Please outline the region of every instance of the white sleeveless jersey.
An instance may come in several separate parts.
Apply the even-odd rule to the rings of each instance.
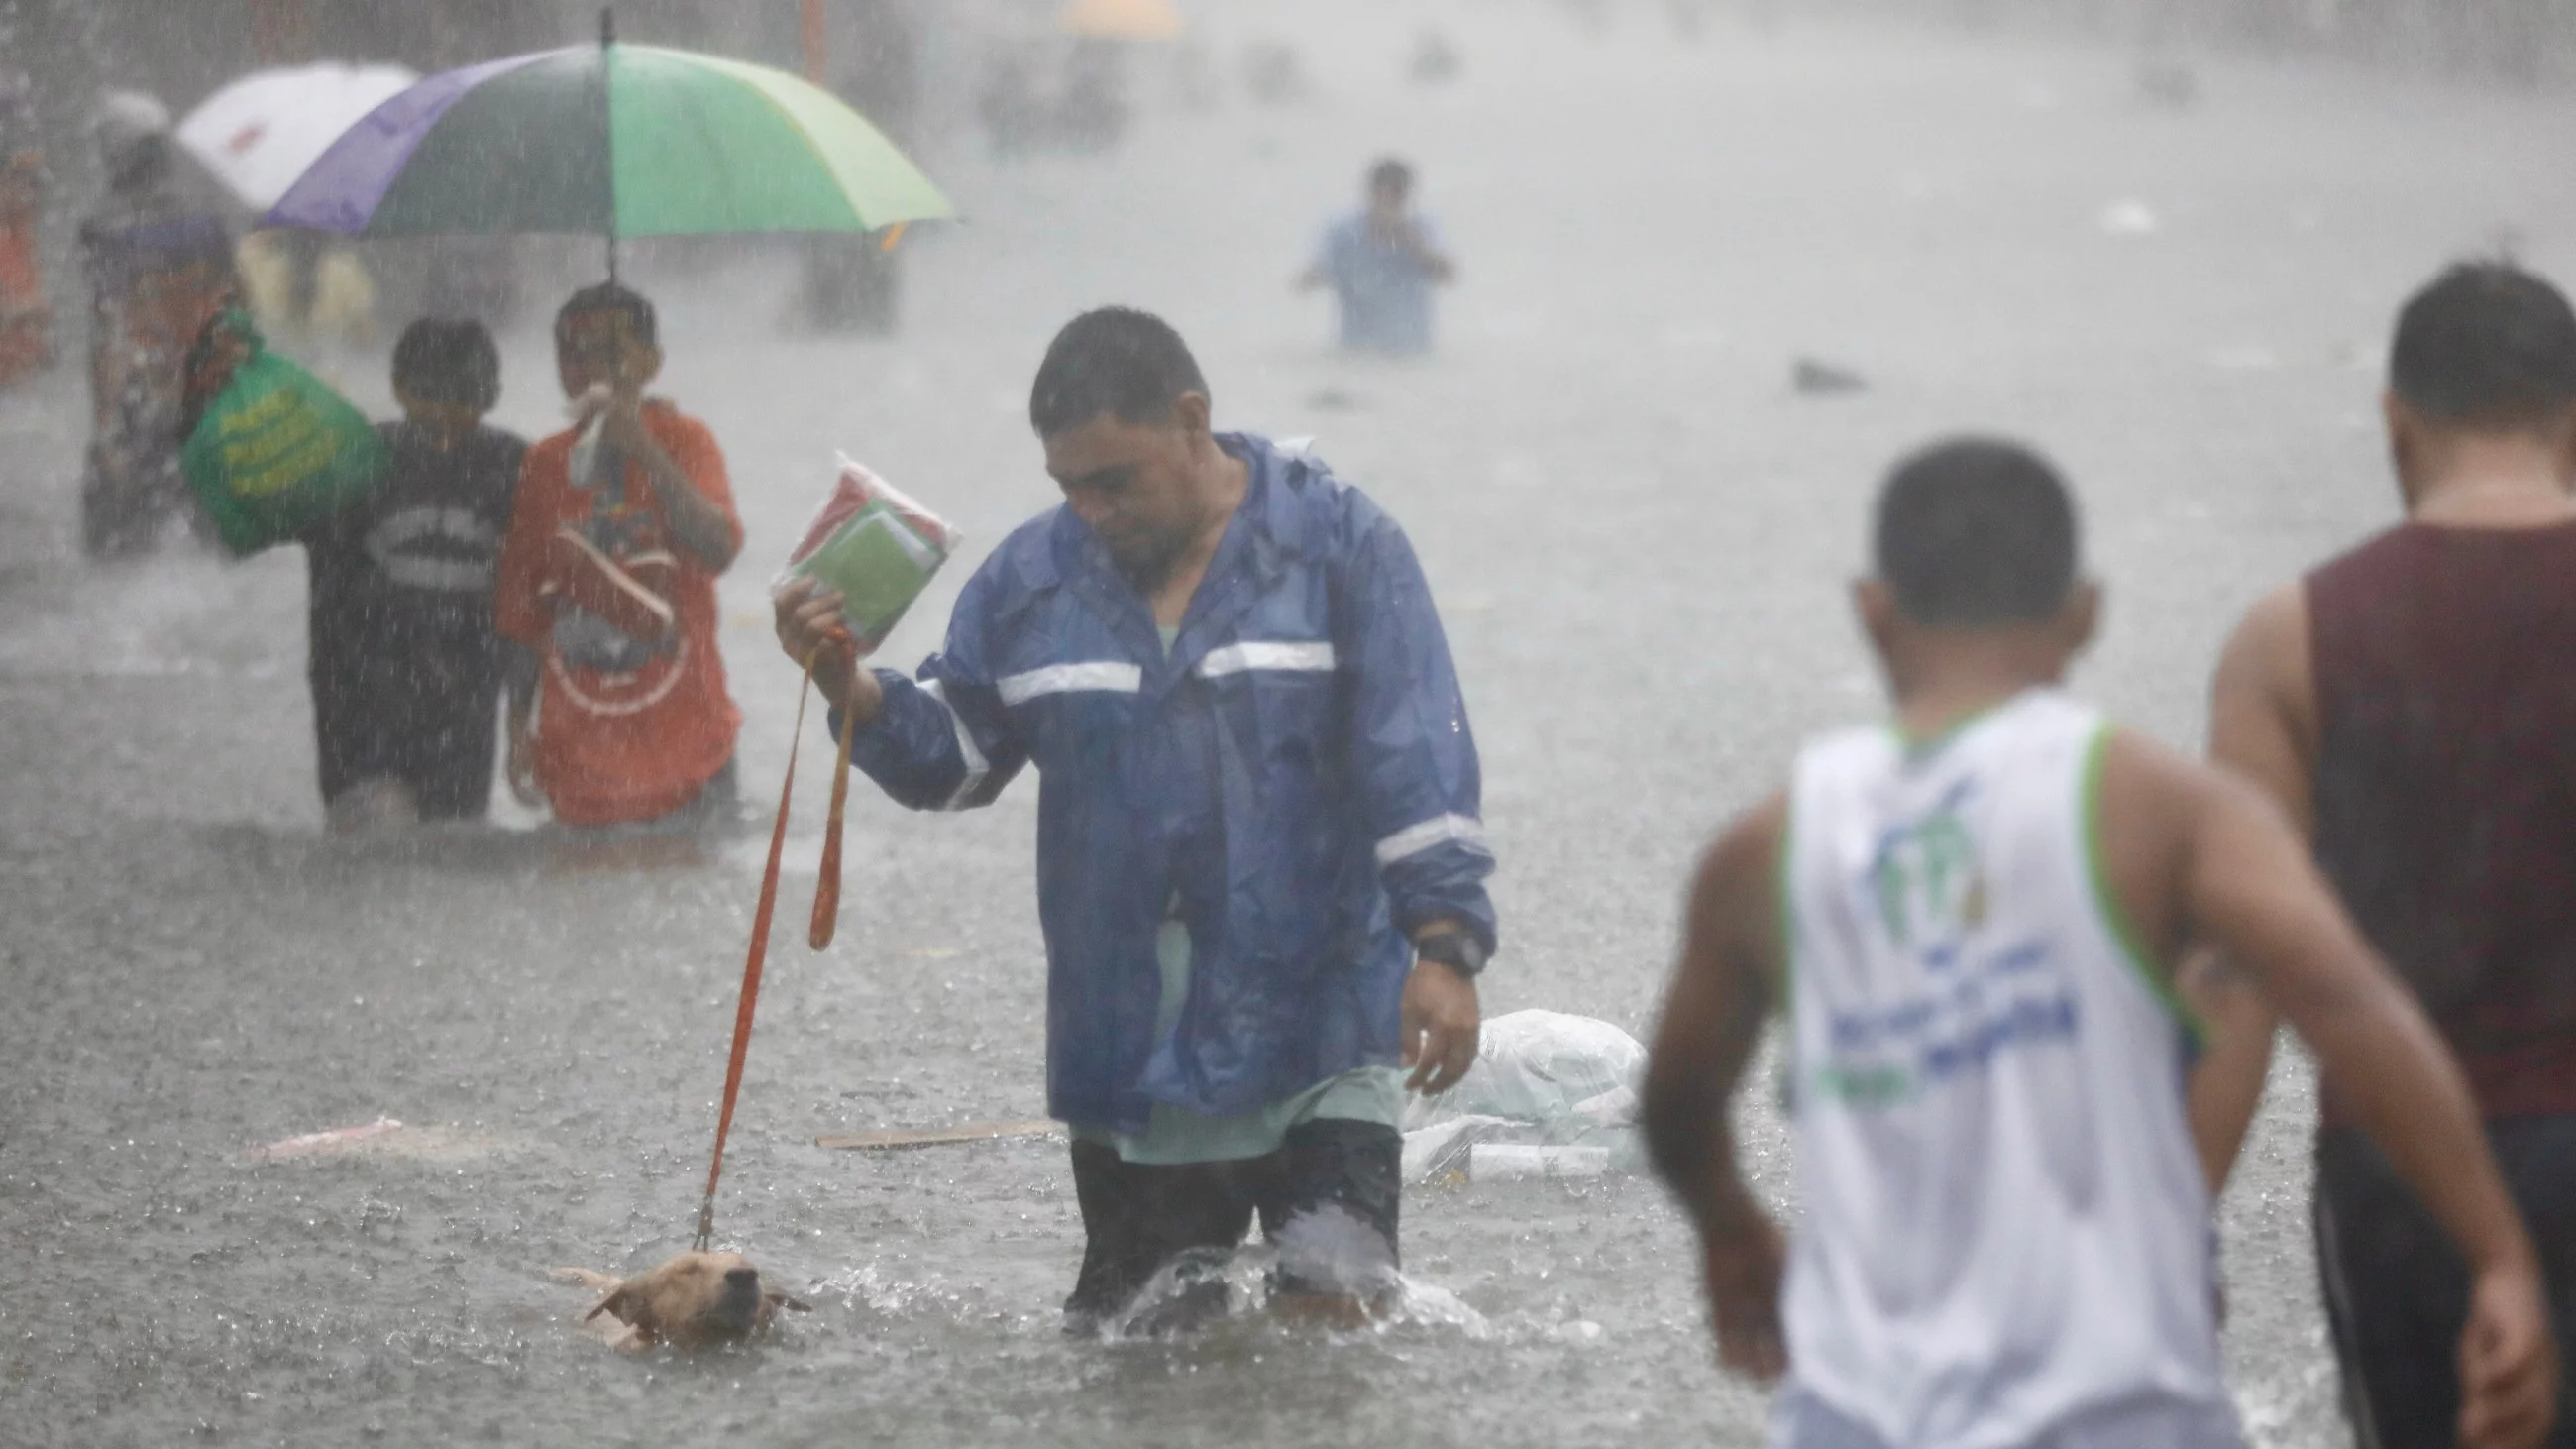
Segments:
[[[2210,1203],[2183,1110],[2184,1035],[2169,996],[2132,947],[2107,895],[2093,825],[2103,719],[2055,690],[2032,690],[1933,745],[1911,748],[1887,728],[1841,732],[1807,746],[1795,770],[1783,883],[1791,940],[1790,1090],[1800,1208],[1783,1304],[1794,1388],[1901,1449],[1988,1449],[2031,1442],[2091,1410],[2227,1404],[2213,1319]]]

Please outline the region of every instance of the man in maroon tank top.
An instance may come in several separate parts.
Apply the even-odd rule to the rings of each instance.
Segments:
[[[2576,1341],[2576,312],[2551,284],[2506,262],[2455,265],[2410,299],[2399,320],[2383,407],[2406,520],[2255,605],[2228,644],[2213,689],[2212,754],[2261,784],[2311,835],[2319,861],[2363,930],[2417,994],[2461,1061],[2509,1184],[2542,1253],[2560,1344]],[[2431,1218],[2345,1118],[2331,1079],[2324,1083],[2314,1219],[2321,1274],[2357,1439],[2368,1449],[2453,1443],[2461,1399],[2455,1345],[2473,1285]],[[2265,1021],[2214,1052],[2229,1101],[2199,1102],[2232,1151],[2256,1105],[2271,1033]],[[2576,1449],[2576,1418],[2563,1397],[2551,1449]]]

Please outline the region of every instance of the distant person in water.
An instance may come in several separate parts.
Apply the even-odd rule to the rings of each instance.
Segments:
[[[1454,279],[1457,271],[1433,222],[1411,206],[1416,177],[1406,162],[1391,158],[1379,162],[1368,175],[1364,207],[1327,227],[1313,261],[1298,281],[1301,291],[1330,287],[1339,309],[1341,346],[1349,351],[1415,356],[1430,350],[1433,340],[1433,291]]]
[[[394,350],[392,387],[405,419],[382,427],[391,465],[365,497],[308,532],[310,670],[321,790],[333,829],[420,820],[480,819],[488,810],[494,773],[497,707],[503,670],[493,611],[496,569],[527,444],[517,436],[480,425],[499,397],[499,361],[492,337],[480,322],[421,318],[406,329]]]
[[[2198,944],[2219,946],[2308,1041],[2358,1126],[2429,1215],[2422,1247],[2464,1262],[2450,1338],[2417,1351],[2459,1365],[2466,1391],[2441,1439],[2491,1449],[2530,1449],[2549,1425],[2556,1367],[2538,1257],[2478,1128],[2470,1090],[2431,1024],[2344,914],[2281,812],[2242,781],[2117,729],[2060,684],[2097,620],[2098,588],[2080,577],[2073,500],[2046,462],[2011,443],[1967,439],[1926,450],[1897,467],[1878,498],[1874,572],[1855,588],[1859,615],[1891,686],[1895,718],[1815,739],[1798,754],[1787,787],[1737,821],[1705,855],[1691,882],[1682,952],[1652,1052],[1642,1115],[1655,1160],[1696,1224],[1721,1358],[1765,1380],[1786,1375],[1771,1443],[1786,1449],[2231,1449],[2244,1441],[2220,1367],[2209,1185],[2185,1103],[2190,1018],[2173,993],[2175,963]],[[1743,1178],[1730,1125],[1731,1102],[1772,1015],[1787,1021],[1782,1060],[1797,1163],[1798,1216],[1789,1243]]]
[[[2340,897],[2461,1058],[2485,1134],[2540,1248],[2562,1343],[2576,1334],[2576,310],[2549,281],[2505,262],[2454,266],[2415,294],[2399,315],[2382,409],[2405,519],[2256,603],[2228,646],[2213,687],[2212,754],[2261,786],[2303,832]],[[2329,1062],[2320,1093],[2313,1222],[2330,1321],[2358,1438],[2382,1449],[2446,1444],[2464,1389],[2448,1345],[2482,1290],[2427,1208],[2370,1140],[2350,1082]],[[2231,1156],[2258,1104],[2273,1031],[2267,1012],[2220,1042],[2234,1096],[2216,1114]],[[2552,1449],[2576,1447],[2576,1407],[2562,1401]]]
[[[128,556],[154,547],[169,520],[186,517],[201,533],[210,531],[179,467],[184,362],[195,339],[236,290],[232,239],[221,218],[192,208],[178,186],[177,150],[167,109],[147,94],[119,92],[105,96],[91,125],[107,190],[80,224],[79,250],[90,299],[89,335],[92,417],[81,490],[83,546],[93,558]]]

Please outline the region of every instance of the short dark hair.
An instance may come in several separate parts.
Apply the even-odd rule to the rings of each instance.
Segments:
[[[559,310],[554,324],[555,338],[559,347],[567,338],[570,325],[575,318],[600,313],[621,313],[628,318],[636,339],[647,346],[658,346],[658,323],[654,305],[640,293],[613,281],[599,283],[576,291]]]
[[[1064,326],[1050,344],[1032,386],[1029,409],[1031,424],[1041,438],[1062,435],[1106,413],[1129,425],[1168,422],[1175,404],[1187,393],[1209,394],[1202,372],[1180,335],[1162,319],[1140,310],[1112,306],[1085,312]]]
[[[2455,263],[2409,299],[2401,311],[2391,353],[2389,386],[2406,405],[2438,423],[2479,427],[2528,427],[2553,423],[2576,404],[2576,313],[2552,283],[2506,259]]]
[[[2028,447],[2001,438],[1963,437],[1935,443],[1898,462],[1882,487],[1876,507],[1874,562],[1905,618],[1927,625],[1980,629],[2048,620],[2063,608],[2076,579],[2079,527],[2071,493],[2050,463]]]
[[[471,319],[420,318],[407,325],[393,352],[392,379],[395,386],[427,402],[464,406],[488,413],[499,397],[499,358],[492,335],[482,322]]]
[[[1390,189],[1409,194],[1415,179],[1413,168],[1401,158],[1387,157],[1376,162],[1371,168],[1368,179],[1371,189]]]

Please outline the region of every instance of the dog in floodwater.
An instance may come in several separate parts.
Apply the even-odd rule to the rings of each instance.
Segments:
[[[639,1276],[621,1279],[579,1268],[557,1268],[552,1275],[556,1281],[597,1290],[604,1296],[583,1318],[587,1324],[606,1316],[617,1325],[609,1340],[617,1347],[637,1352],[661,1345],[692,1348],[739,1342],[768,1330],[778,1310],[810,1311],[810,1306],[783,1292],[764,1289],[758,1269],[739,1253],[692,1251],[678,1254]]]

